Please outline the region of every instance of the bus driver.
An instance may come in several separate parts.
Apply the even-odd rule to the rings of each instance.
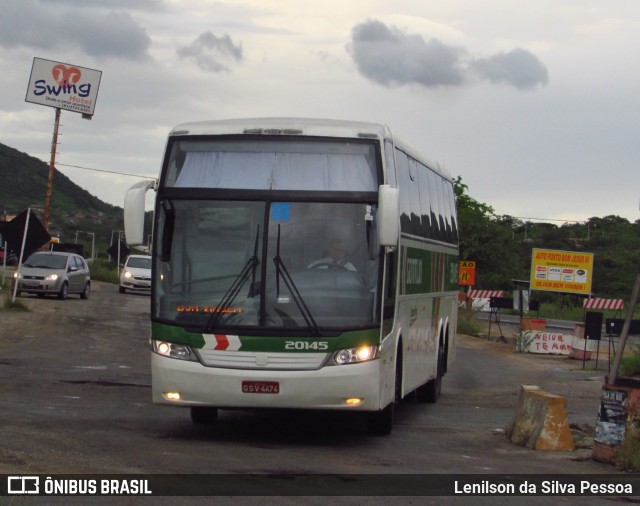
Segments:
[[[340,268],[355,272],[357,272],[356,267],[347,259],[345,242],[339,239],[334,239],[330,244],[324,257],[309,264],[307,268],[325,269],[336,268]]]

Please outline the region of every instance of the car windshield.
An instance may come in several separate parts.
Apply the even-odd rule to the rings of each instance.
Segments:
[[[56,269],[62,269],[66,268],[68,256],[57,255],[53,255],[45,253],[37,253],[30,256],[24,264],[25,267]]]
[[[147,269],[151,269],[151,257],[146,258],[142,257],[130,257],[127,262],[127,267],[136,268]]]

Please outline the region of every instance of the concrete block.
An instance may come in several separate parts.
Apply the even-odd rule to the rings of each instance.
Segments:
[[[575,446],[568,422],[567,415],[566,401],[564,397],[546,392],[536,386],[522,385],[515,419],[507,429],[507,434],[512,443],[538,450],[563,451],[573,451]]]

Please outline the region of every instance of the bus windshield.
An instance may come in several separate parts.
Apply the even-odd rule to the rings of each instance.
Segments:
[[[159,203],[158,233],[155,238],[156,284],[154,304],[154,318],[211,333],[216,328],[257,328],[288,329],[308,336],[323,330],[373,327],[379,320],[376,301],[379,271],[379,247],[376,241],[376,205],[363,203],[279,202],[236,200],[183,200],[167,198]]]

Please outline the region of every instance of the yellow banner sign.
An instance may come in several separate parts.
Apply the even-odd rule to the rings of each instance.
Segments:
[[[549,291],[565,293],[587,294],[591,292],[593,269],[593,253],[585,253],[538,249],[534,248],[532,254],[530,285],[530,290]]]

